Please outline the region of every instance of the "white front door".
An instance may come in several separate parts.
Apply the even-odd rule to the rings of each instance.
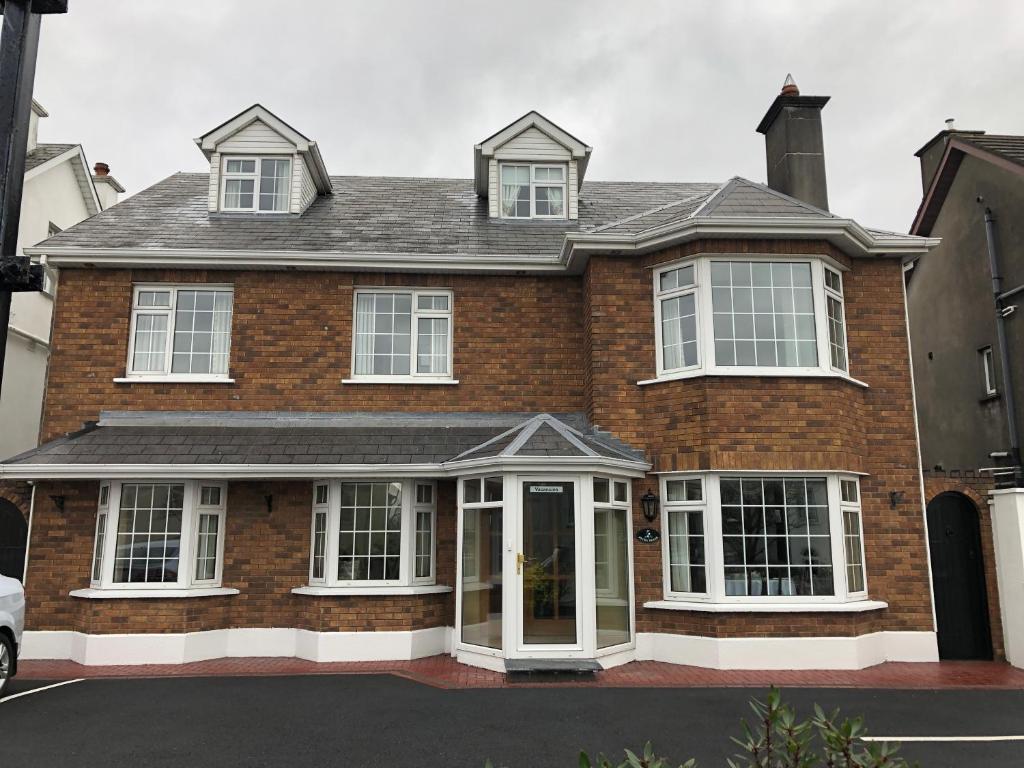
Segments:
[[[515,594],[517,627],[516,646],[518,656],[561,656],[576,655],[584,650],[583,635],[588,603],[583,597],[589,592],[581,577],[581,562],[584,558],[578,481],[574,478],[520,478],[517,530]]]

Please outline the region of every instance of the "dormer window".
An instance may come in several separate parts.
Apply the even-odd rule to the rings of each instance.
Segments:
[[[501,167],[501,197],[500,210],[503,218],[519,218],[562,219],[566,218],[566,165],[521,164],[503,163]]]
[[[289,190],[291,179],[291,160],[287,158],[264,158],[224,157],[222,175],[222,211],[250,211],[268,213],[273,212],[280,213],[289,211]]]

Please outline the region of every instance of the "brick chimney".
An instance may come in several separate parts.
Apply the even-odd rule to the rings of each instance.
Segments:
[[[822,109],[829,100],[829,96],[802,96],[791,74],[787,75],[784,85],[757,127],[757,131],[765,135],[768,187],[828,211],[828,204],[821,118]]]
[[[108,164],[103,162],[97,162],[94,166],[94,174],[93,179],[97,194],[100,200],[102,211],[118,203],[118,195],[126,190],[122,186],[114,177],[109,175],[110,169]]]

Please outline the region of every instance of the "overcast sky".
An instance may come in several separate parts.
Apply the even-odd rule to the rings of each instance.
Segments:
[[[954,116],[958,127],[1024,134],[1024,3],[995,1],[703,2],[423,1],[71,0],[68,15],[44,17],[35,95],[52,115],[40,124],[40,141],[83,143],[89,162],[105,161],[132,194],[175,172],[208,170],[192,140],[257,100],[317,142],[332,174],[471,177],[473,144],[534,108],[595,148],[586,178],[600,180],[722,181],[734,175],[765,181],[764,140],[754,129],[790,71],[805,95],[831,95],[823,117],[831,210],[871,226],[907,231],[920,198],[916,150]]]

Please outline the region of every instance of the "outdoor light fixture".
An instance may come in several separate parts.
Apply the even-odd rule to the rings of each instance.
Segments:
[[[899,503],[903,502],[904,496],[904,491],[889,491],[889,499],[891,508],[895,509]]]
[[[273,508],[273,494],[269,494],[264,496],[268,516],[272,514]]]
[[[50,497],[59,513],[62,514],[64,513],[65,503],[65,495],[51,495]]]
[[[656,519],[658,512],[658,498],[649,488],[646,493],[640,499],[642,506],[644,516],[647,521],[652,522]]]

